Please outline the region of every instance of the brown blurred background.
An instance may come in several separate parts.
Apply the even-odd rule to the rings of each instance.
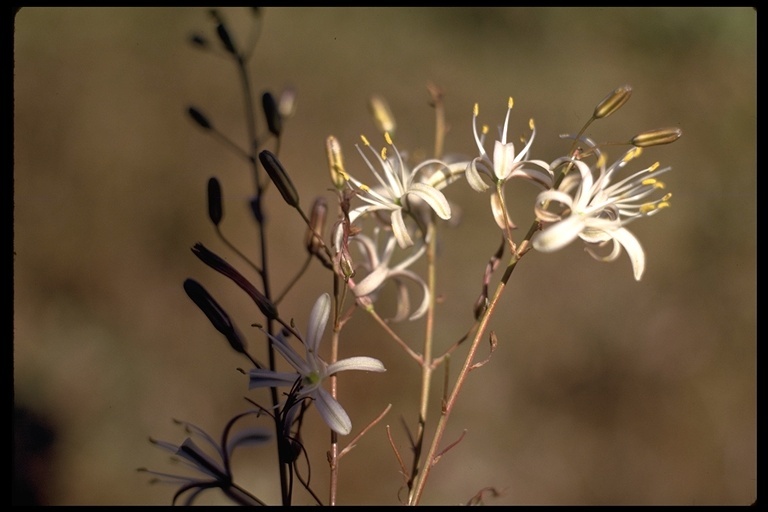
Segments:
[[[306,205],[329,187],[323,140],[331,133],[341,140],[350,172],[370,179],[353,147],[361,133],[378,141],[366,104],[372,93],[387,98],[399,124],[394,141],[403,149],[431,151],[435,129],[425,84],[433,81],[444,90],[449,129],[447,151],[473,153],[471,105],[480,102],[481,121],[493,127],[503,120],[508,95],[516,98],[510,126],[512,139],[526,132],[530,116],[539,128],[532,156],[551,161],[568,149],[557,134],[577,132],[600,99],[625,82],[635,89],[630,103],[588,132],[597,140],[622,140],[651,127],[678,126],[685,132],[676,144],[646,151],[643,158],[674,167],[664,180],[673,196],[671,209],[630,226],[646,250],[648,268],[642,282],[634,282],[626,253],[612,264],[597,263],[576,243],[555,254],[530,253],[517,268],[493,326],[501,342],[489,365],[471,374],[450,423],[445,443],[468,434],[433,470],[423,504],[462,504],[487,485],[503,492],[491,504],[751,504],[756,497],[756,10],[734,8],[267,8],[251,66],[255,94],[295,86],[299,109],[287,125],[280,155]],[[235,368],[245,365],[186,296],[180,284],[189,276],[202,282],[247,332],[256,353],[262,339],[247,326],[260,318],[245,294],[192,256],[190,246],[199,241],[236,263],[216,236],[206,216],[205,183],[214,174],[221,180],[226,203],[223,232],[251,255],[258,247],[246,205],[253,187],[245,164],[186,117],[186,106],[198,105],[220,129],[241,144],[245,139],[242,97],[233,64],[187,43],[192,32],[204,33],[217,43],[204,8],[23,8],[15,18],[14,319],[14,402],[27,412],[16,434],[39,434],[22,459],[34,467],[40,503],[63,505],[168,504],[174,488],[150,484],[137,467],[175,471],[166,454],[150,445],[148,435],[180,443],[185,435],[170,419],[190,420],[218,437],[226,420],[247,407],[245,379]],[[397,504],[401,478],[383,427],[388,423],[402,453],[408,452],[400,417],[414,427],[419,373],[377,326],[359,314],[349,325],[341,356],[368,354],[383,360],[387,374],[343,375],[339,395],[358,430],[392,402],[392,410],[341,463],[340,504]],[[439,268],[438,348],[447,346],[469,326],[485,263],[498,242],[486,199],[461,182],[445,191],[462,210],[461,225],[442,234]],[[275,287],[288,281],[303,261],[301,221],[272,194],[269,202]],[[239,480],[270,503],[278,503],[272,445],[236,455]],[[328,277],[314,264],[307,279],[280,306],[304,330],[311,302],[328,287]],[[325,500],[327,432],[306,438],[313,455],[313,487]],[[236,41],[245,41],[252,18],[248,8],[222,9]],[[419,350],[424,321],[396,327]],[[515,213],[521,227],[530,225],[529,205]],[[428,421],[433,429],[440,405],[436,401]],[[311,503],[299,490],[296,502]],[[213,493],[200,502],[218,503]]]

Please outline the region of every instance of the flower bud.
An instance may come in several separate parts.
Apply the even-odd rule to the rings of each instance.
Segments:
[[[347,180],[347,175],[344,168],[343,158],[340,145],[337,139],[333,136],[329,136],[326,141],[326,150],[329,164],[329,168],[331,176],[331,180],[335,187],[339,190],[343,188]]]
[[[327,215],[327,202],[325,198],[321,196],[315,200],[312,208],[310,218],[310,223],[307,230],[305,238],[305,246],[308,252],[313,255],[318,254],[324,234]]]
[[[279,160],[273,153],[268,150],[264,150],[259,153],[259,159],[269,176],[288,205],[297,208],[299,203],[299,198],[298,193]]]
[[[208,181],[207,189],[208,203],[208,209],[209,217],[215,226],[218,226],[223,216],[223,212],[221,188],[219,182],[215,177],[211,177]]]
[[[617,110],[627,102],[631,94],[632,90],[629,85],[623,85],[604,98],[596,107],[593,115],[594,119],[606,118]]]
[[[206,116],[202,114],[199,110],[194,107],[189,106],[187,110],[188,114],[198,125],[207,130],[212,129],[212,125]]]
[[[219,22],[216,29],[218,34],[219,38],[227,51],[233,55],[237,55],[236,49],[229,33],[226,27],[223,22]]]
[[[369,99],[369,107],[377,128],[382,133],[395,133],[396,125],[393,115],[386,101],[381,96],[375,95]]]
[[[285,119],[292,117],[296,110],[297,96],[296,90],[292,87],[289,86],[284,88],[280,95],[278,103],[278,110],[282,118]]]
[[[197,243],[191,250],[204,263],[232,280],[252,298],[262,313],[269,319],[274,319],[278,317],[276,306],[249,281],[232,266],[217,255],[205,247],[201,243]]]
[[[282,129],[282,122],[281,115],[276,102],[271,93],[265,92],[262,96],[262,105],[269,131],[275,136],[279,137]]]
[[[630,142],[633,145],[637,147],[646,147],[671,143],[677,140],[682,134],[682,130],[678,128],[664,128],[662,129],[650,130],[637,135],[632,138]]]
[[[186,293],[208,318],[214,327],[225,336],[233,349],[240,353],[246,353],[245,348],[245,343],[237,329],[230,319],[228,315],[206,290],[203,286],[193,279],[185,279],[183,286]]]

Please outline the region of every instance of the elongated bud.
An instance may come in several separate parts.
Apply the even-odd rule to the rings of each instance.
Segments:
[[[234,45],[233,41],[224,23],[220,21],[217,25],[217,28],[216,28],[219,38],[227,51],[234,55],[238,55]]]
[[[281,93],[278,103],[278,110],[282,119],[287,119],[293,116],[296,110],[297,98],[296,90],[292,87],[285,87]]]
[[[220,333],[224,335],[233,349],[238,352],[245,354],[245,343],[237,329],[230,319],[228,315],[206,290],[203,286],[193,279],[185,279],[183,286],[186,293],[208,318],[211,323]]]
[[[340,145],[337,139],[333,136],[329,136],[326,141],[326,150],[329,164],[329,168],[331,176],[331,180],[335,187],[339,190],[343,188],[347,180],[347,176],[344,167],[343,158]]]
[[[229,264],[220,257],[205,247],[199,242],[192,248],[192,252],[204,263],[232,280],[252,298],[261,312],[269,319],[274,319],[278,317],[277,309],[273,302],[260,292],[252,283]]]
[[[265,92],[262,96],[262,105],[269,131],[275,136],[279,137],[282,129],[282,121],[278,106],[274,98],[271,93]]]
[[[272,181],[278,189],[286,203],[297,209],[299,202],[299,198],[298,193],[279,160],[275,155],[268,150],[264,150],[259,153],[259,159]]]
[[[310,221],[305,237],[305,246],[309,253],[313,255],[317,255],[320,249],[322,240],[324,236],[327,213],[327,200],[320,195],[315,201],[311,210]]]
[[[214,177],[210,177],[207,186],[208,208],[209,217],[215,226],[218,226],[222,219],[223,215],[222,195],[219,181]]]
[[[595,119],[599,119],[607,117],[616,111],[629,100],[632,90],[629,85],[623,85],[604,98],[596,107],[593,116]]]
[[[382,133],[395,133],[396,125],[393,115],[386,101],[383,97],[374,94],[369,101],[369,108],[377,128]]]
[[[200,126],[205,129],[208,130],[212,129],[212,125],[206,116],[200,112],[197,108],[190,106],[187,110],[188,115]]]
[[[637,135],[631,139],[630,143],[637,147],[646,147],[658,145],[668,144],[673,142],[682,136],[682,130],[678,128],[664,128],[662,129],[650,130]]]

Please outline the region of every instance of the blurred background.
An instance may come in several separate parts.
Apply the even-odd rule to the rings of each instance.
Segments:
[[[435,119],[426,85],[434,82],[444,91],[447,123],[446,151],[468,155],[475,152],[471,129],[473,103],[480,103],[480,122],[494,127],[503,122],[508,96],[515,97],[509,137],[524,135],[533,116],[538,130],[531,156],[550,161],[568,151],[558,134],[578,132],[601,99],[620,84],[631,84],[633,97],[619,112],[594,124],[587,133],[598,141],[621,141],[647,129],[676,126],[685,133],[675,144],[645,150],[640,165],[658,160],[674,169],[664,177],[673,208],[630,226],[646,250],[647,270],[641,282],[634,281],[626,253],[611,264],[594,261],[577,242],[554,254],[529,253],[517,267],[493,324],[500,343],[489,364],[469,376],[443,442],[466,436],[432,471],[422,504],[460,504],[487,486],[500,491],[490,504],[751,504],[756,495],[756,10],[736,8],[265,8],[262,29],[250,64],[255,95],[293,85],[298,93],[297,112],[287,123],[279,155],[307,206],[330,187],[324,143],[331,133],[342,143],[348,171],[366,181],[371,178],[354,148],[361,134],[382,145],[366,106],[372,93],[387,98],[398,124],[394,142],[403,150],[431,152]],[[227,59],[189,44],[190,35],[200,32],[218,47],[211,20],[205,8],[21,8],[14,20],[14,402],[16,407],[14,502],[62,505],[168,505],[175,488],[151,484],[139,467],[178,473],[167,454],[148,443],[148,436],[180,443],[186,435],[171,419],[189,420],[217,437],[228,419],[248,407],[246,381],[236,368],[246,367],[185,294],[181,283],[189,276],[203,283],[247,334],[254,353],[263,355],[263,340],[249,325],[261,317],[243,292],[195,258],[189,249],[199,241],[249,273],[218,238],[207,217],[205,185],[211,175],[220,179],[226,204],[222,231],[245,252],[256,255],[257,233],[247,207],[253,188],[247,164],[190,120],[184,110],[194,104],[238,144],[245,145],[244,107],[236,67]],[[420,372],[375,323],[358,313],[348,325],[340,356],[369,355],[381,359],[389,370],[383,374],[344,374],[339,394],[358,431],[392,402],[392,409],[341,462],[339,504],[397,504],[402,477],[386,437],[386,424],[404,457],[408,451],[403,421],[414,430]],[[460,182],[445,191],[460,213],[460,224],[440,234],[436,346],[445,349],[469,327],[486,262],[499,243],[486,198]],[[302,221],[272,192],[268,201],[274,286],[280,290],[304,262]],[[269,503],[279,502],[272,444],[236,454],[237,480]],[[280,310],[303,330],[314,299],[329,288],[329,275],[313,263],[305,280],[282,301]],[[312,486],[324,500],[327,495],[327,429],[311,435],[307,427],[305,443],[312,454]],[[254,18],[249,8],[220,9],[237,43],[245,44]],[[523,230],[530,224],[533,189],[521,184],[515,218]],[[394,327],[419,352],[424,320]],[[435,400],[427,424],[433,430],[440,408]],[[466,349],[452,359],[451,376],[455,376]],[[307,493],[296,491],[296,503],[312,503]],[[200,503],[224,502],[213,492]],[[436,373],[434,388],[439,391],[444,375]],[[311,410],[307,426],[320,420]]]

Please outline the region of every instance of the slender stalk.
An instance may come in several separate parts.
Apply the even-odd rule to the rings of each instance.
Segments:
[[[423,466],[421,474],[417,476],[415,484],[409,497],[408,505],[417,505],[420,500],[430,472],[435,462],[439,446],[446,429],[447,422],[468,374],[472,369],[476,352],[485,333],[513,271],[523,255],[527,252],[529,239],[538,228],[538,222],[535,221],[521,244],[517,253],[513,254],[504,274],[499,282],[487,308],[480,320],[480,322],[463,365],[455,383],[446,401],[433,438]]]
[[[264,187],[258,165],[258,153],[259,147],[257,138],[255,114],[249,75],[245,60],[239,53],[236,57],[236,62],[241,82],[245,105],[245,119],[248,138],[248,145],[256,190],[258,214],[256,216],[258,221],[261,270],[260,274],[262,282],[264,295],[268,300],[272,300],[268,268],[268,250],[266,222],[266,218],[261,212]],[[286,506],[291,504],[291,495],[289,479],[290,465],[283,453],[285,443],[277,442],[278,457],[282,504]],[[270,371],[276,370],[275,351],[271,340],[268,336],[268,361]],[[273,414],[276,436],[282,436],[284,429],[283,420],[281,414]],[[280,405],[277,387],[270,387],[271,401],[275,410]],[[267,319],[267,333],[274,334],[275,324],[272,319]]]
[[[328,458],[330,469],[329,498],[329,506],[336,506],[338,487],[338,467],[339,463],[338,444],[338,436],[336,432],[331,431],[330,448],[328,454]],[[341,326],[340,322],[341,308],[341,304],[339,300],[334,300],[333,324],[331,352],[329,364],[332,364],[338,360],[338,349]],[[330,378],[331,396],[337,400],[337,376],[333,374]],[[334,273],[334,288],[338,289],[339,285],[338,281],[339,279],[338,275]]]
[[[428,227],[428,248],[427,252],[428,274],[428,284],[430,296],[430,302],[427,312],[423,353],[421,365],[422,369],[422,375],[418,425],[413,448],[413,460],[408,482],[409,494],[413,489],[413,484],[419,472],[423,447],[431,385],[431,379],[434,368],[432,364],[432,353],[434,333],[435,296],[436,284],[436,247],[435,224],[433,220]]]

